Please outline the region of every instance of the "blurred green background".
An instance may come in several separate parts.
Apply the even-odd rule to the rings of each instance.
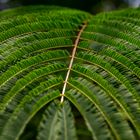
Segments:
[[[86,11],[87,11],[94,14],[97,13],[104,11],[108,11],[117,9],[121,9],[129,7],[139,7],[140,3],[140,0],[0,0],[0,10],[6,9],[8,8],[20,6],[25,5],[56,5],[68,7],[73,8],[80,9]]]

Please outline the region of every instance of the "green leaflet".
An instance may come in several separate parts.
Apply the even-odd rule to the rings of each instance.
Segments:
[[[38,138],[38,140],[71,140],[76,140],[76,133],[74,123],[74,119],[71,111],[70,106],[68,102],[64,102],[64,104],[63,105],[59,105],[59,101],[54,101],[56,102],[52,102],[46,110],[42,120],[40,124]]]
[[[130,128],[129,127],[127,123],[123,118],[123,116],[118,112],[116,107],[115,104],[112,103],[110,99],[106,93],[105,93],[97,86],[92,84],[88,81],[84,79],[80,79],[80,78],[76,80],[71,79],[69,83],[69,84],[72,88],[77,90],[77,93],[75,94],[79,94],[79,93],[85,96],[87,96],[87,99],[94,104],[101,116],[99,117],[103,117],[110,128],[116,139],[127,139],[131,137],[131,139],[134,139],[133,135]],[[84,103],[82,99],[80,104]],[[93,89],[93,91],[92,91],[88,89]],[[128,138],[128,134],[129,132],[129,136]],[[79,96],[81,95],[76,95]],[[98,129],[97,132],[99,131]],[[72,95],[74,95],[73,93]]]
[[[140,139],[140,36],[140,8],[134,9],[128,9],[124,10],[98,14],[94,16],[82,11],[54,6],[28,6],[2,11],[0,13],[0,140],[30,140],[34,139],[41,140],[85,140],[86,137],[95,140],[136,140]],[[88,129],[85,132],[79,133],[85,127]],[[81,119],[86,122],[80,122]],[[27,131],[31,126],[31,130]]]
[[[82,115],[85,120],[87,126],[92,135],[93,139],[98,140],[103,140],[101,139],[107,140],[107,139],[112,137],[110,131],[109,131],[105,122],[103,118],[100,114],[100,112],[98,112],[95,106],[90,102],[89,101],[86,97],[85,100],[82,95],[80,96],[79,97],[79,93],[78,93],[74,90],[70,90],[70,91],[66,93],[66,97],[74,104]]]
[[[32,100],[31,96],[29,96],[25,99],[23,100],[26,100],[26,104],[25,102],[24,106],[17,106],[20,108],[15,109],[15,110],[11,116],[7,121],[1,131],[0,139],[7,140],[15,140],[19,139],[19,137],[23,131],[26,125],[30,120],[37,112],[41,108],[46,104],[52,100],[53,100],[59,96],[59,91],[51,91],[53,92],[49,92],[51,93],[42,97],[38,97],[40,98],[36,99],[36,101]],[[3,116],[5,115],[3,112]],[[31,100],[31,102],[28,101]],[[14,130],[13,128],[14,126]]]

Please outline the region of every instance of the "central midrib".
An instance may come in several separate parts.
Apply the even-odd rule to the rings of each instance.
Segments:
[[[69,64],[68,71],[67,71],[64,83],[61,95],[61,101],[59,102],[63,103],[64,101],[64,96],[66,89],[67,85],[71,70],[74,60],[74,59],[76,52],[77,47],[79,43],[80,37],[82,33],[86,27],[87,26],[87,22],[84,22],[84,23],[79,32],[75,41],[73,50],[72,51],[71,59]]]

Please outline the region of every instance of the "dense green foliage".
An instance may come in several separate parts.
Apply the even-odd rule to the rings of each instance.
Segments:
[[[85,12],[58,7],[53,6],[49,7],[41,6],[31,6],[0,12],[0,140],[29,140],[74,140],[81,139],[108,140],[136,140],[140,139],[140,19],[140,9],[130,9],[109,13],[104,13],[94,16]],[[29,136],[30,132],[27,130],[31,125],[33,136]]]

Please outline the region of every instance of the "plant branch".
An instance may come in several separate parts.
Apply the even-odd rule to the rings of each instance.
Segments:
[[[82,27],[79,32],[74,44],[74,48],[73,49],[71,58],[68,69],[64,83],[61,96],[61,103],[63,103],[64,99],[64,95],[66,90],[67,82],[68,84],[68,79],[70,75],[70,73],[73,63],[76,52],[77,47],[80,39],[80,37],[82,33],[86,27],[87,26],[87,22],[84,22],[83,26]]]

